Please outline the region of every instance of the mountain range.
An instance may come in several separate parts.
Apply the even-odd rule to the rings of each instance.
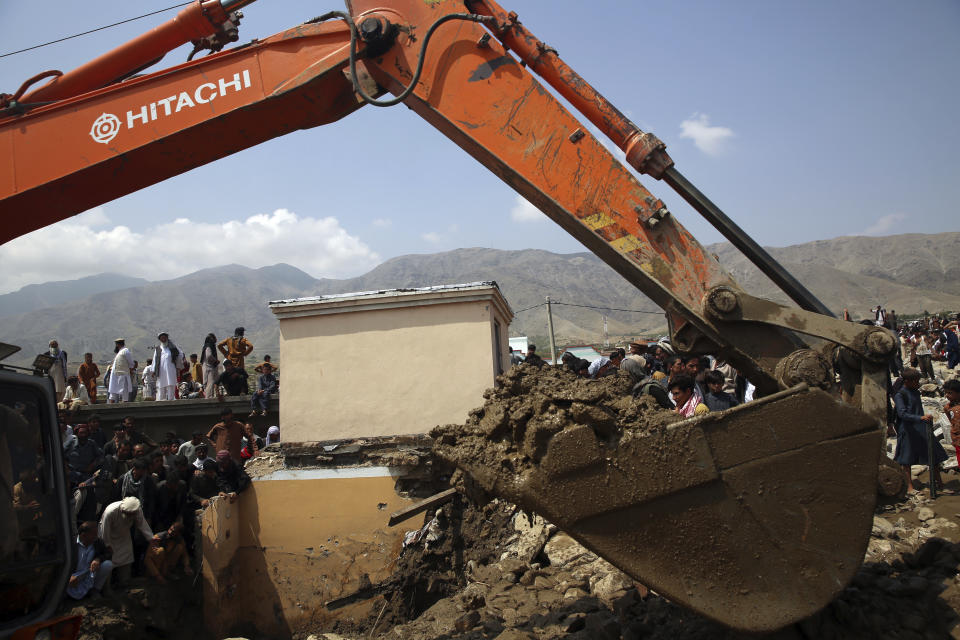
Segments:
[[[201,270],[179,278],[152,282],[109,273],[73,281],[36,284],[0,297],[0,312],[4,328],[1,340],[23,346],[20,362],[30,360],[54,336],[77,362],[85,351],[92,351],[99,362],[110,358],[114,338],[124,337],[142,361],[160,329],[165,330],[188,352],[199,350],[205,335],[212,331],[221,339],[241,325],[255,346],[254,358],[277,351],[278,326],[266,302],[279,299],[391,288],[496,280],[516,314],[510,335],[546,335],[545,295],[551,296],[558,343],[602,341],[604,315],[610,337],[657,334],[666,328],[660,309],[591,253],[557,254],[540,250],[505,251],[471,247],[434,254],[400,256],[387,261],[362,276],[343,280],[317,279],[291,265],[281,264],[255,269],[234,265]],[[878,303],[901,314],[960,309],[960,233],[879,237],[845,237],[768,250],[836,313],[847,307],[854,317],[863,317]],[[748,292],[786,302],[774,285],[731,246],[725,243],[707,246]]]

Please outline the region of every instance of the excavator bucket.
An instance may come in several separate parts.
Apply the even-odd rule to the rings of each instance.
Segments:
[[[590,423],[567,424],[544,443],[542,435],[533,437],[543,455],[530,455],[530,434],[507,433],[478,424],[437,429],[435,454],[457,465],[465,475],[462,485],[502,497],[539,514],[641,583],[703,615],[735,629],[756,632],[775,630],[815,613],[849,582],[865,555],[875,503],[881,437],[873,420],[853,407],[839,403],[826,393],[803,385],[727,411],[667,425],[650,433],[625,432],[613,439]]]

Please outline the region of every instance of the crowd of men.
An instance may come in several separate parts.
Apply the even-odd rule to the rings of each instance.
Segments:
[[[166,401],[178,399],[219,398],[226,396],[250,395],[251,413],[266,415],[270,396],[278,392],[277,370],[268,354],[254,369],[258,376],[253,394],[244,359],[253,352],[253,345],[244,335],[244,327],[236,327],[234,335],[218,342],[214,334],[208,334],[199,353],[187,354],[171,340],[168,332],[160,331],[157,336],[158,343],[149,350],[150,356],[141,370],[124,338],[114,340],[114,356],[103,375],[102,385],[107,391],[106,403],[134,402],[139,392],[143,401]],[[53,360],[49,370],[62,408],[72,410],[79,406],[99,403],[98,382],[101,372],[91,353],[86,353],[75,375],[68,375],[67,352],[61,349],[57,340],[50,340],[48,354]]]
[[[686,417],[727,409],[752,399],[754,387],[724,360],[710,356],[678,355],[667,338],[654,343],[630,342],[629,349],[617,348],[591,362],[565,350],[561,357],[561,366],[578,376],[593,379],[615,374],[622,369],[632,377],[634,396],[651,395],[661,407],[674,410]],[[511,352],[511,363],[522,362],[539,366],[546,364],[536,352],[536,345],[530,344],[525,358]]]
[[[899,325],[894,311],[888,312],[880,305],[870,311],[874,317],[862,320],[861,324],[884,327],[896,333],[901,340],[901,348],[890,361],[888,381],[889,435],[898,439],[893,458],[900,466],[908,493],[916,492],[910,471],[913,465],[928,465],[928,445],[934,417],[924,410],[919,389],[924,385],[928,393],[942,393],[948,401],[943,413],[950,422],[950,432],[960,461],[960,348],[960,313],[953,318],[934,315]],[[733,407],[753,399],[754,386],[727,362],[715,356],[678,355],[667,338],[654,343],[630,342],[628,350],[619,347],[591,362],[566,351],[561,355],[561,364],[567,370],[581,377],[593,379],[626,371],[632,378],[634,396],[651,395],[661,407],[675,411],[684,417],[692,417]],[[844,401],[852,402],[859,373],[846,365],[838,347],[834,351],[835,389]],[[523,362],[537,366],[546,364],[531,343],[524,359],[510,348],[512,364]],[[938,477],[938,466],[948,458],[942,446],[934,446],[933,468]],[[933,362],[943,362],[943,376],[936,376]],[[846,311],[843,317],[852,321]]]
[[[279,427],[269,427],[265,438],[256,434],[252,423],[239,421],[230,408],[223,408],[218,422],[206,432],[194,432],[190,440],[181,441],[170,431],[159,444],[137,428],[135,418],[127,415],[108,435],[97,414],[89,416],[84,423],[76,423],[68,411],[59,411],[61,439],[70,487],[69,500],[77,525],[76,562],[65,595],[79,599],[126,585],[134,575],[160,583],[182,574],[189,576],[194,574],[194,541],[198,512],[218,498],[233,501],[251,484],[243,465],[266,447],[279,442]],[[38,509],[39,481],[35,473],[25,472],[14,489],[14,508],[20,510]]]

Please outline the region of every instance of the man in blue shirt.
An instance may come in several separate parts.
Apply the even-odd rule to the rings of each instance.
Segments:
[[[89,594],[98,595],[108,583],[113,567],[106,548],[102,541],[98,537],[97,522],[82,522],[78,528],[78,538],[76,544],[76,551],[77,563],[70,577],[66,591],[67,595],[72,598],[78,600],[83,598]]]
[[[277,378],[273,375],[270,363],[265,363],[260,366],[263,374],[259,376],[258,389],[251,397],[251,417],[255,415],[259,409],[260,415],[265,416],[267,412],[270,395],[276,392],[277,388]]]
[[[894,459],[901,467],[908,493],[917,493],[912,483],[910,467],[915,464],[928,465],[928,444],[927,425],[933,421],[932,415],[924,413],[921,397],[919,391],[921,374],[919,370],[912,368],[906,368],[903,374],[903,386],[894,396],[897,420],[897,445]],[[938,440],[933,447],[933,465],[935,480],[938,486],[942,486],[939,470],[939,464],[948,458]]]

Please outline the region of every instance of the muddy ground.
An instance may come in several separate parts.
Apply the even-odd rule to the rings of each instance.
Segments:
[[[540,518],[502,500],[493,499],[461,476],[456,481],[474,500],[458,499],[402,524],[410,539],[390,579],[374,587],[372,614],[363,619],[342,619],[333,628],[300,630],[294,638],[432,640],[454,638],[514,640],[520,639],[587,638],[685,640],[879,638],[911,640],[960,638],[960,497],[951,494],[928,500],[923,477],[918,478],[919,495],[881,501],[877,506],[871,537],[863,564],[850,584],[821,612],[774,634],[750,635],[734,632],[673,603],[639,584]],[[486,396],[499,410],[472,412],[467,425],[503,435],[504,450],[490,461],[513,460],[519,470],[537,462],[543,454],[542,442],[570,424],[599,423],[598,437],[618,438],[624,432],[647,433],[662,429],[676,418],[657,411],[651,404],[623,401],[630,382],[614,377],[593,384],[562,378],[559,370],[548,370],[538,375],[515,375],[502,388]],[[194,600],[178,603],[165,588],[141,588],[132,594],[105,602],[80,603],[89,615],[82,638],[146,637],[203,638],[198,629],[201,616]],[[944,476],[948,489],[960,493],[955,458]],[[516,429],[518,415],[532,428]],[[479,460],[491,453],[477,449]]]

